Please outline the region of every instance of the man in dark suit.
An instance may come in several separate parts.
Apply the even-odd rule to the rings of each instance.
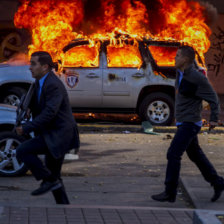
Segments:
[[[30,106],[30,111],[32,114],[32,121],[29,121],[16,128],[17,134],[21,135],[33,132],[35,133],[35,137],[24,142],[17,148],[17,158],[25,164],[30,169],[36,180],[43,180],[39,188],[31,192],[31,195],[40,195],[50,191],[55,191],[62,187],[62,183],[60,173],[65,154],[72,148],[79,148],[79,136],[77,126],[71,110],[67,93],[63,84],[56,75],[52,71],[54,64],[50,55],[48,52],[40,51],[34,52],[31,56],[30,64],[30,70],[32,74],[32,77],[36,79],[35,84],[35,92],[32,98]],[[45,156],[45,163],[44,165],[37,155],[44,154]]]
[[[168,160],[166,172],[165,185],[165,191],[159,194],[152,195],[153,200],[164,202],[165,201],[174,202],[176,198],[179,177],[181,165],[181,158],[184,152],[186,151],[189,158],[194,162],[201,172],[205,180],[213,186],[214,190],[214,194],[211,199],[212,202],[218,200],[224,190],[224,178],[218,175],[215,169],[202,150],[199,144],[197,136],[201,128],[202,124],[201,112],[202,110],[202,100],[206,101],[210,104],[211,112],[209,124],[211,130],[218,125],[219,105],[218,98],[207,78],[201,73],[196,70],[194,64],[195,56],[195,52],[193,48],[188,46],[181,46],[178,50],[175,59],[175,65],[177,69],[177,74],[175,86],[176,88],[175,112],[177,131],[172,141],[167,153],[167,160]]]

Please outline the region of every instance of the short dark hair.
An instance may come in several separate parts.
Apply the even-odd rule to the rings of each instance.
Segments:
[[[194,51],[193,47],[188,46],[184,45],[182,46],[180,46],[179,49],[181,50],[181,54],[184,56],[188,57],[189,61],[189,63],[193,63],[195,59],[195,49]]]
[[[41,65],[45,65],[45,64],[49,65],[50,70],[51,69],[55,67],[53,66],[55,66],[51,56],[48,52],[44,51],[37,51],[33,53],[32,52],[31,57],[34,56],[38,56],[38,61],[39,61]]]

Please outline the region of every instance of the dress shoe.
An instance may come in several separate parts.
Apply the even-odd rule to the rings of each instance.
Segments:
[[[165,191],[161,193],[156,195],[152,195],[151,198],[154,200],[162,202],[168,201],[169,202],[175,202],[176,198],[176,195],[172,195],[167,193]]]
[[[211,199],[212,203],[213,202],[217,201],[220,197],[222,193],[223,190],[224,192],[224,184],[220,186],[214,186],[214,194],[212,198]]]
[[[57,181],[51,182],[47,181],[43,181],[38,189],[35,190],[31,192],[31,195],[35,196],[40,195],[41,195],[48,192],[49,191],[55,190],[61,187],[62,186],[60,181],[58,179]]]

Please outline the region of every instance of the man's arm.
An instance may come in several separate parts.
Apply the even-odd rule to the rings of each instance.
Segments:
[[[218,97],[216,93],[210,83],[206,77],[202,76],[201,75],[199,80],[198,78],[198,89],[196,92],[196,96],[197,96],[206,101],[209,103],[211,109],[210,120],[210,127],[211,129],[218,125],[218,118],[220,110],[219,102]]]
[[[32,99],[34,95],[34,90],[35,88],[34,83],[32,83],[26,95],[22,97],[21,101],[17,108],[16,113],[17,113],[15,127],[13,128],[15,129],[18,135],[23,135],[23,130],[21,124],[21,122],[25,120],[29,120],[30,118],[30,110],[29,108],[31,104]]]
[[[44,130],[45,128],[52,120],[56,115],[58,111],[60,106],[63,99],[63,96],[60,90],[60,87],[53,83],[53,84],[48,85],[46,89],[44,90],[45,92],[45,106],[44,108],[39,115],[35,117],[36,118],[29,122],[28,122],[23,125],[22,126],[24,133],[29,133],[36,130]]]

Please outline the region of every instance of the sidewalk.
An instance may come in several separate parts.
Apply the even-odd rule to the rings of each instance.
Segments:
[[[66,188],[71,204],[70,206],[55,205],[54,199],[50,193],[37,197],[30,196],[30,192],[37,187],[37,182],[33,181],[33,177],[19,177],[17,178],[3,178],[0,188],[0,204],[3,210],[0,220],[0,224],[76,224],[102,224],[100,223],[109,224],[146,224],[150,223],[155,224],[165,224],[170,223],[177,224],[192,224],[193,210],[188,208],[189,207],[182,198],[183,195],[179,192],[176,203],[162,203],[154,201],[150,197],[162,184],[162,179],[142,177],[63,177]]]
[[[175,203],[169,203],[167,202],[163,203],[157,202],[151,199],[151,195],[156,193],[162,189],[163,183],[163,178],[133,177],[101,177],[77,177],[73,176],[71,177],[63,177],[64,184],[71,204],[73,205],[92,206],[117,206],[146,207],[155,207],[176,208],[192,208],[192,206],[185,202],[181,190],[179,190],[177,199]],[[30,195],[31,191],[39,186],[39,183],[34,180],[33,177],[29,177],[5,178],[1,178],[0,191],[0,206],[41,206],[49,206],[56,205],[51,193],[49,193],[36,197]]]
[[[180,188],[178,192],[176,203],[160,202],[153,201],[150,196],[158,191],[161,187],[163,178],[131,177],[63,177],[66,188],[71,204],[66,206],[54,204],[54,199],[50,193],[37,197],[30,196],[30,191],[37,187],[37,182],[33,182],[33,177],[25,177],[21,178],[3,178],[0,188],[0,224],[83,224],[81,223],[90,224],[121,224],[168,224],[193,224],[193,213],[195,210],[191,203],[186,203],[185,195]],[[184,187],[196,208],[210,209],[215,210],[224,210],[224,195],[215,203],[210,203],[210,198],[213,193],[212,189],[203,179],[198,176],[192,177],[186,176],[181,179]]]
[[[51,195],[47,194],[37,198],[33,198],[28,206],[25,201],[13,200],[9,199],[10,203],[4,206],[0,202],[0,224],[102,224],[169,224],[193,224],[193,214],[196,209],[185,208],[180,208],[182,199],[178,194],[177,202],[173,203],[165,203],[150,202],[149,204],[154,205],[157,207],[139,206],[130,206],[135,202],[136,198],[133,195],[137,195],[136,193],[132,195],[132,199],[129,206],[125,206],[93,205],[99,203],[99,202],[94,203],[93,197],[89,194],[82,193],[82,196],[79,192],[78,195],[85,198],[86,204],[82,205],[79,205],[78,197],[72,197],[72,204],[64,206],[62,205],[53,205]],[[197,178],[188,178],[184,178],[185,186],[191,186],[188,190],[193,202],[196,206],[196,208],[203,208],[215,210],[224,210],[224,194],[218,202],[214,203],[209,202],[212,191],[207,185],[203,190],[201,183],[201,181],[197,182]],[[114,198],[114,204],[120,196],[122,205],[125,200],[124,194],[116,195],[108,193],[107,200],[104,201],[106,205],[109,197]],[[19,193],[20,198],[29,200],[29,191],[24,194]],[[103,192],[95,193],[95,200],[98,196],[102,199]],[[205,217],[209,211],[204,210]],[[195,191],[194,186],[195,182],[197,187]],[[35,202],[36,200],[42,202],[40,203]],[[15,199],[15,194],[11,196]],[[70,196],[71,198],[71,192],[68,192]],[[6,194],[4,197],[8,197]]]
[[[33,181],[33,177],[26,177],[20,178],[3,178],[0,187],[0,224],[82,224],[150,224],[165,224],[169,223],[176,224],[192,224],[193,211],[183,198],[183,194],[179,191],[176,203],[161,203],[152,200],[150,196],[158,191],[162,184],[162,178],[134,177],[63,177],[66,188],[71,204],[66,206],[53,204],[55,203],[51,193],[36,197],[30,196],[30,191],[37,187],[38,183]]]
[[[195,209],[208,209],[224,211],[224,194],[216,203],[211,203],[210,199],[213,193],[212,189],[201,177],[198,170],[193,165],[185,155],[182,161],[182,171],[181,175],[182,185],[178,192],[176,203],[164,203],[153,201],[150,195],[161,192],[164,188],[164,179],[166,164],[166,152],[173,135],[172,133],[168,139],[166,132],[159,135],[152,135],[137,133],[135,132],[130,134],[97,133],[91,134],[81,134],[81,138],[82,148],[80,152],[80,159],[63,165],[63,179],[69,198],[71,205],[67,206],[55,205],[54,199],[50,193],[37,197],[30,196],[30,192],[38,186],[38,183],[29,175],[23,177],[9,178],[0,178],[0,224],[71,224],[75,223],[96,224],[100,223],[109,224],[151,224],[161,224],[165,223],[182,224],[189,224],[193,223],[192,217]],[[210,135],[201,134],[199,136],[202,147],[212,161],[218,172],[223,176],[224,142],[224,134]],[[129,131],[128,126],[125,130]],[[207,224],[215,224],[211,222]]]

